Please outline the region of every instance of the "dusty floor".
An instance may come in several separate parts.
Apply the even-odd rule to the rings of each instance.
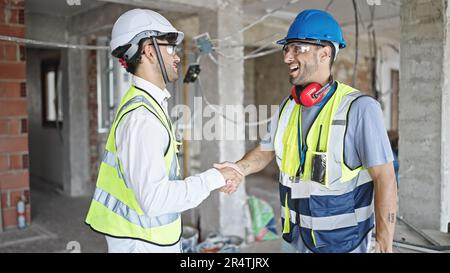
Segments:
[[[81,252],[106,252],[106,243],[103,236],[94,232],[83,222],[90,202],[90,197],[82,197],[72,198],[55,193],[33,188],[31,192],[32,204],[32,214],[33,220],[31,226],[23,230],[11,230],[0,233],[0,253],[21,252],[69,252],[79,245]],[[279,231],[281,226],[279,218],[278,187],[275,177],[267,176],[252,176],[247,179],[247,193],[266,200],[274,209]],[[280,239],[249,244],[241,249],[241,252],[261,253],[266,252],[290,252]],[[395,240],[420,245],[432,245],[401,222],[397,221]],[[426,230],[424,232],[442,245],[450,245],[450,234]],[[395,247],[394,252],[422,252],[414,248]]]

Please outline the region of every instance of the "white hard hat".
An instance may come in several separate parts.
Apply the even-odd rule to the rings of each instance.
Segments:
[[[124,13],[118,18],[113,27],[112,32],[111,43],[110,41],[111,52],[122,46],[130,45],[130,48],[126,52],[127,58],[131,58],[137,51],[139,41],[143,38],[155,37],[171,33],[177,34],[175,43],[178,45],[184,39],[184,33],[176,30],[168,20],[158,13],[147,9],[134,9]]]

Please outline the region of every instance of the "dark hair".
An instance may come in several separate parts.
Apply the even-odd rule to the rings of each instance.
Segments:
[[[139,41],[138,45],[138,49],[134,55],[126,62],[127,66],[126,71],[130,73],[135,74],[136,71],[141,62],[141,58],[142,54],[143,54],[142,49],[144,42],[151,39],[152,38],[144,38]],[[176,41],[178,36],[178,33],[170,33],[155,37],[159,40],[165,40],[170,44],[175,44]],[[130,46],[131,45],[126,45],[116,49],[112,54],[114,56],[119,58],[123,58],[123,55]]]
[[[127,61],[127,69],[126,67],[127,72],[132,73],[130,74],[135,74],[137,69],[141,62],[142,50],[143,45],[145,41],[149,40],[151,38],[144,38],[140,40],[138,44],[138,49],[134,55]]]

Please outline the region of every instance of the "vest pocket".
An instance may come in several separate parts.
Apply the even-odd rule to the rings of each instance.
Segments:
[[[317,152],[309,150],[306,153],[305,163],[304,167],[303,180],[309,180],[320,184],[324,186],[324,187],[328,187],[327,167],[328,165],[328,152]]]
[[[311,181],[317,182],[323,185],[327,184],[326,183],[326,178],[325,180],[326,173],[327,161],[327,157],[326,153],[320,152],[314,152],[312,153],[311,166]]]

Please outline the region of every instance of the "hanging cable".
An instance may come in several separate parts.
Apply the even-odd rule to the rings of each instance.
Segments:
[[[359,38],[359,28],[358,15],[358,11],[357,7],[356,0],[352,0],[353,4],[355,20],[355,58],[353,67],[353,71],[352,86],[355,86],[356,83],[357,71],[358,60],[359,46],[358,42]]]
[[[235,61],[246,60],[260,57],[264,56],[269,55],[275,52],[280,51],[280,48],[274,48],[266,50],[262,52],[258,52],[263,49],[268,47],[274,43],[270,43],[265,45],[264,45],[255,50],[248,54],[242,57],[239,57],[231,55],[227,55],[219,50],[215,50],[216,53],[221,56],[225,58],[230,59]],[[214,62],[217,63],[217,61]]]
[[[271,10],[258,19],[232,34],[222,38],[211,39],[211,42],[221,42],[226,41],[230,39],[236,35],[241,34],[247,30],[258,24],[262,22],[271,16],[278,11],[282,10],[299,1],[297,0],[288,0],[286,3],[279,7],[272,10]]]
[[[250,42],[247,44],[256,44],[254,45],[261,43],[267,44],[266,41],[270,40],[271,43],[273,43],[278,40],[280,39],[276,38],[278,39],[272,39],[275,37],[279,35],[283,35],[285,33],[281,32],[275,32],[265,37],[255,41]],[[228,45],[222,46],[212,47],[213,50],[222,49],[227,49],[240,47],[244,47],[247,45],[245,44],[240,44],[238,45]]]
[[[262,50],[267,48],[271,46],[272,44],[273,43],[269,43],[262,45],[249,53],[247,54],[250,55],[254,55],[262,51]],[[270,48],[269,50],[271,50]]]
[[[257,58],[265,56],[272,54],[281,50],[280,48],[273,48],[275,49],[266,50],[262,52],[255,54],[250,54],[246,56],[244,56],[244,60],[253,59],[253,58]]]
[[[375,16],[375,6],[370,6],[371,20],[371,22],[369,26],[369,30],[371,34],[372,47],[373,51],[372,62],[372,88],[376,100],[381,100],[380,94],[379,94],[377,86],[377,65],[378,53],[375,28],[373,24]]]
[[[331,6],[334,2],[334,0],[330,0],[325,9],[326,11],[330,11],[329,10]]]
[[[40,41],[36,40],[22,38],[10,36],[0,35],[0,40],[5,41],[13,42],[15,43],[29,45],[36,45],[49,47],[66,48],[74,49],[87,50],[108,50],[111,48],[107,46],[100,46],[80,45],[63,43],[53,42]]]

